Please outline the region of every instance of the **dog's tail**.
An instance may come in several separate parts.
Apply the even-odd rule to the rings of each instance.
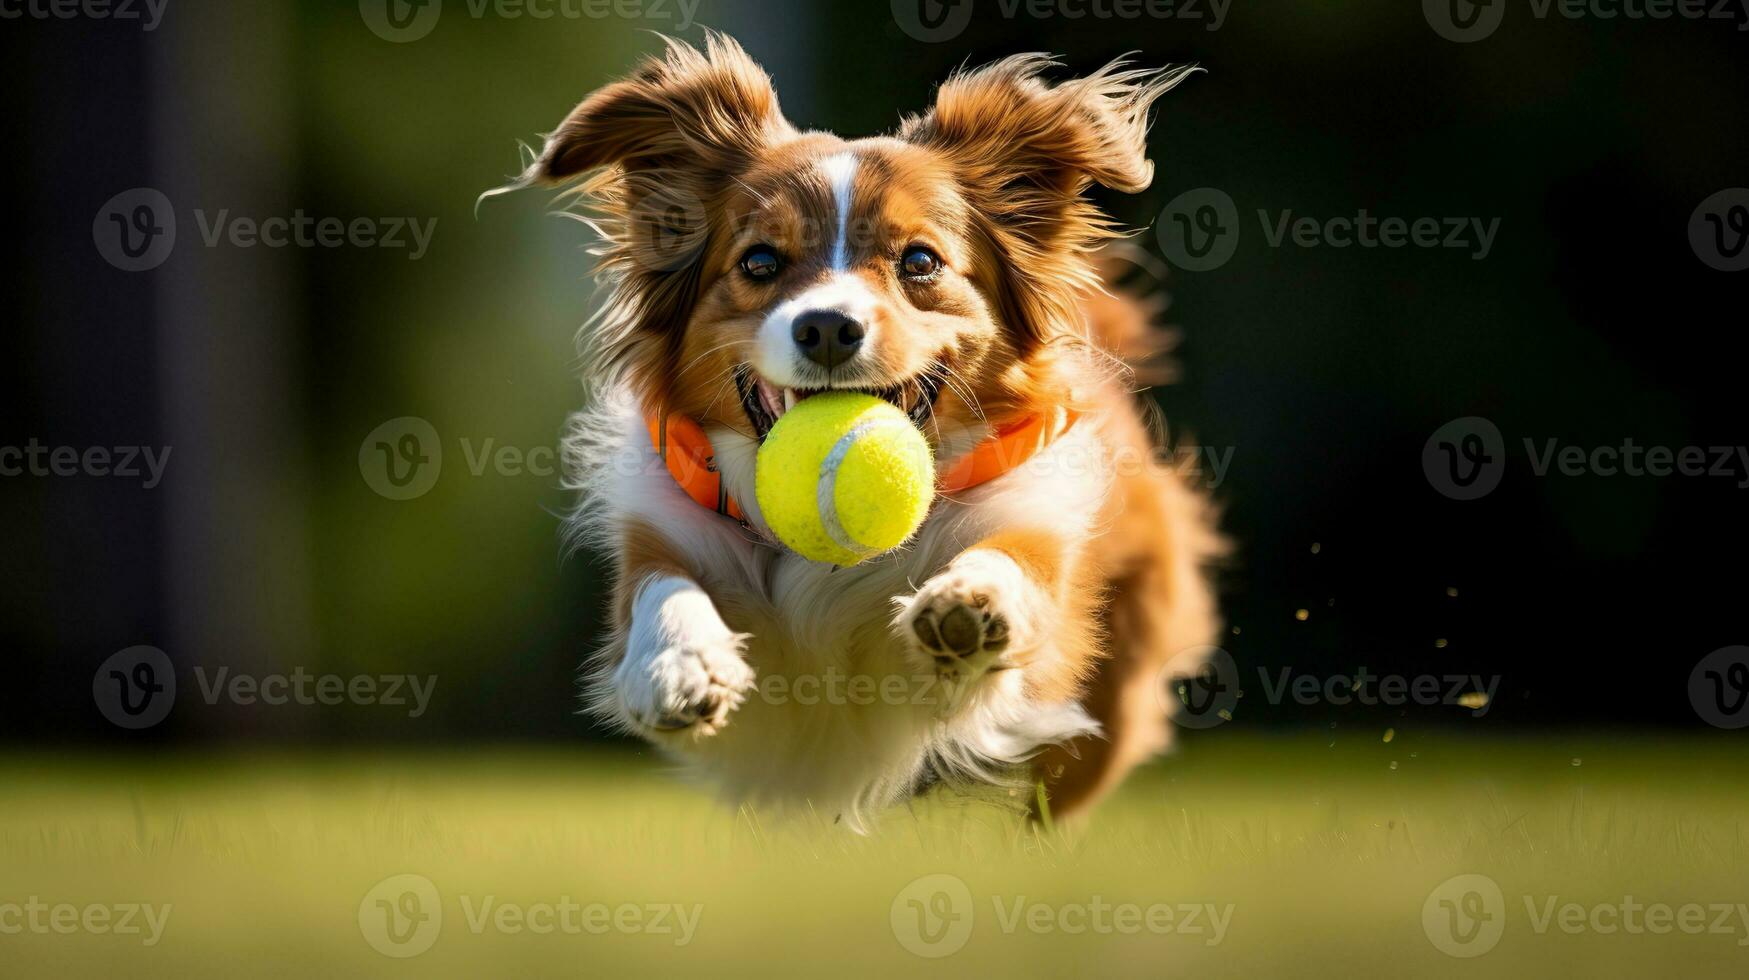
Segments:
[[[1087,295],[1081,307],[1091,340],[1100,348],[1125,364],[1139,388],[1172,382],[1177,373],[1170,355],[1180,339],[1177,331],[1162,325],[1160,321],[1168,305],[1168,296],[1162,285],[1166,272],[1166,264],[1131,241],[1122,239],[1107,243],[1093,258],[1105,290]]]

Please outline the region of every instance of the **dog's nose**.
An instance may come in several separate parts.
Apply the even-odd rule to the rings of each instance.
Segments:
[[[853,357],[861,345],[866,333],[864,326],[857,320],[836,310],[812,310],[796,316],[792,325],[792,337],[802,353],[814,362],[829,370]]]

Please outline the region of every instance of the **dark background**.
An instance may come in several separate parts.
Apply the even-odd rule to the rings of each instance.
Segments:
[[[114,477],[0,477],[0,734],[31,742],[263,738],[407,740],[597,737],[574,703],[574,672],[600,623],[602,572],[591,556],[562,561],[553,514],[566,504],[551,473],[470,472],[462,443],[549,449],[580,398],[572,336],[590,308],[586,227],[545,215],[547,196],[528,192],[472,210],[475,196],[519,168],[515,142],[551,128],[578,99],[660,46],[650,29],[701,38],[672,19],[476,17],[452,0],[428,37],[402,44],[375,35],[352,2],[170,3],[158,28],[88,18],[3,20],[6,325],[0,364],[0,446],[173,446],[161,486]],[[1465,45],[1441,38],[1415,2],[1234,3],[1217,31],[1201,18],[1005,17],[997,0],[979,0],[969,29],[942,44],[907,37],[886,3],[703,3],[697,19],[735,34],[772,73],[792,121],[855,136],[890,129],[953,69],[1019,51],[1054,51],[1078,74],[1132,49],[1140,65],[1197,62],[1207,69],[1161,103],[1151,141],[1157,180],[1144,195],[1102,197],[1156,257],[1155,216],[1182,191],[1216,187],[1236,201],[1241,229],[1234,258],[1216,270],[1166,274],[1170,322],[1183,332],[1178,384],[1154,392],[1181,438],[1234,452],[1218,495],[1238,551],[1221,581],[1247,697],[1234,724],[1305,730],[1371,716],[1355,707],[1264,703],[1256,670],[1498,675],[1499,697],[1484,718],[1443,704],[1383,712],[1398,724],[1493,732],[1530,725],[1705,728],[1686,696],[1690,669],[1713,649],[1748,642],[1742,566],[1749,534],[1742,477],[1535,476],[1523,440],[1583,446],[1742,446],[1743,274],[1709,269],[1689,243],[1689,216],[1711,194],[1749,183],[1749,39],[1736,22],[1537,18],[1515,3],[1493,36]],[[114,730],[92,705],[92,672],[110,654],[139,643],[161,647],[185,671],[437,674],[435,702],[421,720],[373,707],[183,708],[145,734]],[[437,218],[431,249],[204,247],[193,211],[271,217],[301,209],[312,216]],[[1500,219],[1493,250],[1268,246],[1256,212],[1352,218],[1363,207],[1373,216]],[[164,265],[138,274],[114,269],[94,247],[93,218],[114,194],[145,185],[175,202],[178,244]],[[1492,419],[1506,439],[1505,478],[1482,500],[1449,500],[1422,473],[1423,447],[1436,428],[1465,415]],[[441,478],[416,500],[384,499],[361,476],[359,445],[381,422],[406,415],[429,420],[444,445]]]

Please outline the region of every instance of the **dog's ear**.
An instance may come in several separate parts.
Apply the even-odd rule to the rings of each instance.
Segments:
[[[1198,69],[1187,67],[1158,71],[1132,70],[1117,60],[1089,76],[1050,85],[1040,76],[1056,64],[1045,55],[1016,55],[972,72],[955,75],[940,87],[934,106],[925,114],[905,120],[899,138],[942,153],[1007,267],[1008,312],[1025,333],[1040,340],[1056,331],[1046,320],[1072,314],[1074,290],[1095,287],[1098,279],[1085,260],[1086,253],[1122,232],[1084,196],[1092,183],[1132,194],[1148,188],[1154,172],[1145,146],[1149,110],[1154,101]]]
[[[603,238],[594,250],[598,275],[612,286],[601,312],[583,329],[586,357],[604,373],[630,380],[651,404],[661,401],[682,341],[682,328],[700,291],[701,269],[723,198],[733,191],[734,179],[762,149],[795,133],[782,115],[770,79],[732,38],[712,33],[701,50],[670,39],[663,57],[646,60],[631,76],[594,92],[568,115],[517,180],[482,197],[531,186],[576,184],[575,213]]]
[[[712,33],[702,51],[670,39],[664,57],[650,59],[629,77],[598,90],[577,106],[550,136],[522,183],[561,184],[594,169],[616,164],[630,173],[651,168],[685,169],[711,174],[729,173],[744,165],[763,145],[794,131],[783,118],[770,79],[732,38]]]

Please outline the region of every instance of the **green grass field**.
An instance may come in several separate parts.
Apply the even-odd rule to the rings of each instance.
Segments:
[[[877,834],[859,838],[827,825],[782,825],[719,805],[668,777],[655,759],[629,750],[71,755],[0,756],[0,973],[10,976],[1024,976],[1549,976],[1744,976],[1749,966],[1749,925],[1734,906],[1749,899],[1749,755],[1735,739],[1517,738],[1314,733],[1261,737],[1216,731],[1193,739],[1177,757],[1142,771],[1083,829],[1040,832],[994,802],[935,797],[888,815]],[[84,925],[89,905],[118,920],[127,904],[169,905],[157,942]],[[1623,902],[1672,908],[1665,933],[1619,925]],[[1465,885],[1428,897],[1458,874],[1484,875],[1500,888],[1498,901]],[[1704,909],[1705,929],[1682,931],[1682,906],[1719,904],[1731,914]],[[1487,943],[1498,925],[1497,946],[1473,959],[1443,953],[1430,933],[1469,953]],[[1579,904],[1577,933],[1546,911]],[[420,875],[436,894],[412,888],[396,875]]]

